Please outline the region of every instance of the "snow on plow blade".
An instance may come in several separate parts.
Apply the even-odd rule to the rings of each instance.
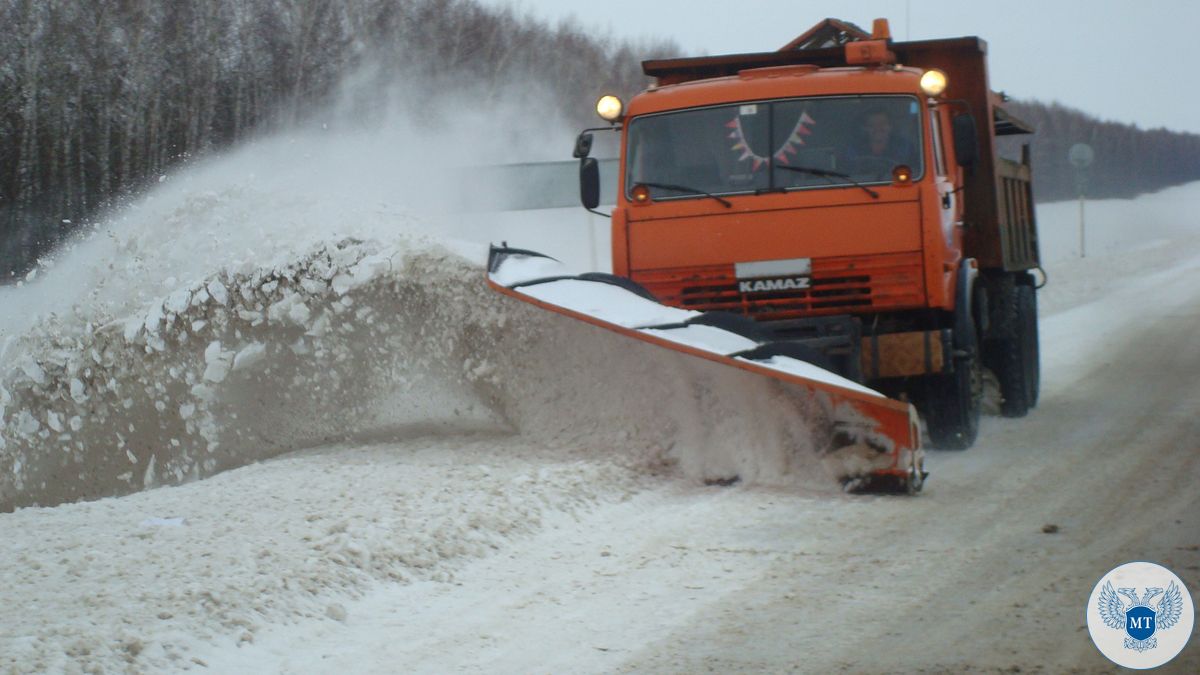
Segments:
[[[840,477],[847,489],[918,492],[925,478],[918,416],[913,405],[892,399],[804,360],[805,348],[794,343],[760,341],[753,331],[753,320],[725,313],[690,311],[658,304],[649,293],[628,279],[600,273],[573,273],[553,258],[531,251],[504,246],[490,248],[487,272],[488,285],[505,295],[651,344],[734,367],[800,387],[819,399],[831,412],[832,428],[827,430],[829,454],[839,457]]]

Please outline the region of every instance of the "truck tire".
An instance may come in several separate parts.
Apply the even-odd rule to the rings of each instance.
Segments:
[[[926,424],[932,447],[951,450],[964,450],[972,446],[978,435],[983,389],[982,365],[978,343],[974,330],[967,330],[969,334],[955,341],[956,356],[954,362],[954,371],[947,375],[932,377],[927,380],[922,399]]]
[[[1040,366],[1036,292],[1033,286],[1026,284],[1016,284],[1012,294],[1013,310],[1011,314],[1013,323],[1011,335],[996,345],[997,375],[1002,397],[1001,412],[1006,417],[1022,417],[1036,406],[1040,387]]]

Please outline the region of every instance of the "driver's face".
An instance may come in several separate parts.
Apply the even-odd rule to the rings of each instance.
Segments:
[[[864,132],[870,144],[874,148],[885,148],[889,140],[891,129],[891,125],[890,120],[885,113],[876,113],[867,118],[864,124]]]

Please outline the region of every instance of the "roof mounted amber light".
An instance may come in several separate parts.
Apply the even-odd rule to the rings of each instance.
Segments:
[[[646,185],[638,184],[632,188],[631,193],[632,201],[637,204],[645,204],[650,202],[650,194],[649,189]]]
[[[884,65],[896,63],[896,56],[889,48],[891,41],[891,36],[888,21],[883,18],[876,18],[873,24],[872,33],[868,39],[850,40],[844,44],[844,57],[848,65]]]
[[[891,38],[889,23],[886,18],[876,18],[873,22],[871,38],[873,39],[890,40]]]
[[[893,168],[892,172],[893,182],[898,185],[907,185],[912,183],[912,171],[910,167],[906,165],[898,165]]]
[[[888,47],[888,40],[855,40],[844,43],[845,59],[848,65],[883,65],[896,63],[896,56]]]

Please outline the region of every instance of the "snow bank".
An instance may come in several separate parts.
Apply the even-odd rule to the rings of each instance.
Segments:
[[[632,452],[651,461],[679,461],[691,476],[771,480],[812,450],[805,423],[806,404],[763,378],[666,352],[507,300],[485,288],[481,267],[439,245],[407,242],[391,245],[349,240],[319,246],[292,263],[266,268],[227,269],[154,300],[132,316],[83,322],[47,321],[9,346],[24,355],[3,374],[0,508],[109,496],[199,478],[290,450],[339,440],[404,435],[409,429],[503,427],[555,444],[585,444],[601,452]]]
[[[533,449],[518,437],[476,434],[414,438],[401,445],[331,446],[250,466],[185,486],[150,490],[123,498],[62,505],[52,509],[24,509],[0,517],[6,606],[23,608],[0,615],[0,672],[174,672],[206,666],[198,646],[213,642],[232,649],[256,642],[264,628],[311,619],[332,622],[356,619],[354,602],[382,584],[423,580],[453,582],[463,563],[510,546],[513,540],[549,526],[553,519],[581,514],[601,503],[623,501],[647,479],[612,462]]]

